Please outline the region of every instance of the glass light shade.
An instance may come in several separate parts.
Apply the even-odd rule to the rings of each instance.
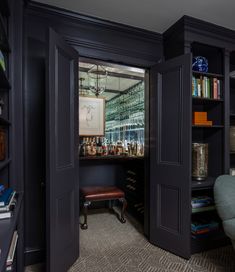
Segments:
[[[88,76],[89,86],[90,91],[94,93],[97,97],[102,93],[104,92],[106,87],[107,81],[107,70],[102,66],[98,65],[94,65],[88,72]]]

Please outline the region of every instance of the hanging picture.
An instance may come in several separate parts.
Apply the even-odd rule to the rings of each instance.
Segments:
[[[105,102],[104,98],[99,98],[80,96],[79,99],[79,135],[82,136],[104,136],[105,119]]]

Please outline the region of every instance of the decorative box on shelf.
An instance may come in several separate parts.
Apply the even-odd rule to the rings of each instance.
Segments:
[[[207,112],[193,112],[193,125],[199,125],[208,126],[212,126],[213,124],[213,122],[209,120],[207,120]]]

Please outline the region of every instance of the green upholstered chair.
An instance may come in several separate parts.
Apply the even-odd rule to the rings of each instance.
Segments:
[[[231,240],[234,248],[235,250],[235,176],[223,175],[217,178],[215,182],[214,191],[214,198],[216,207],[219,215],[223,222],[223,225],[225,233]]]

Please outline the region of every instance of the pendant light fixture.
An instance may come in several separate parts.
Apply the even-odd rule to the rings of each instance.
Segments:
[[[107,71],[103,66],[99,65],[95,65],[88,71],[88,75],[89,87],[90,91],[94,93],[96,96],[97,97],[102,93],[104,92],[106,88],[108,72]]]

